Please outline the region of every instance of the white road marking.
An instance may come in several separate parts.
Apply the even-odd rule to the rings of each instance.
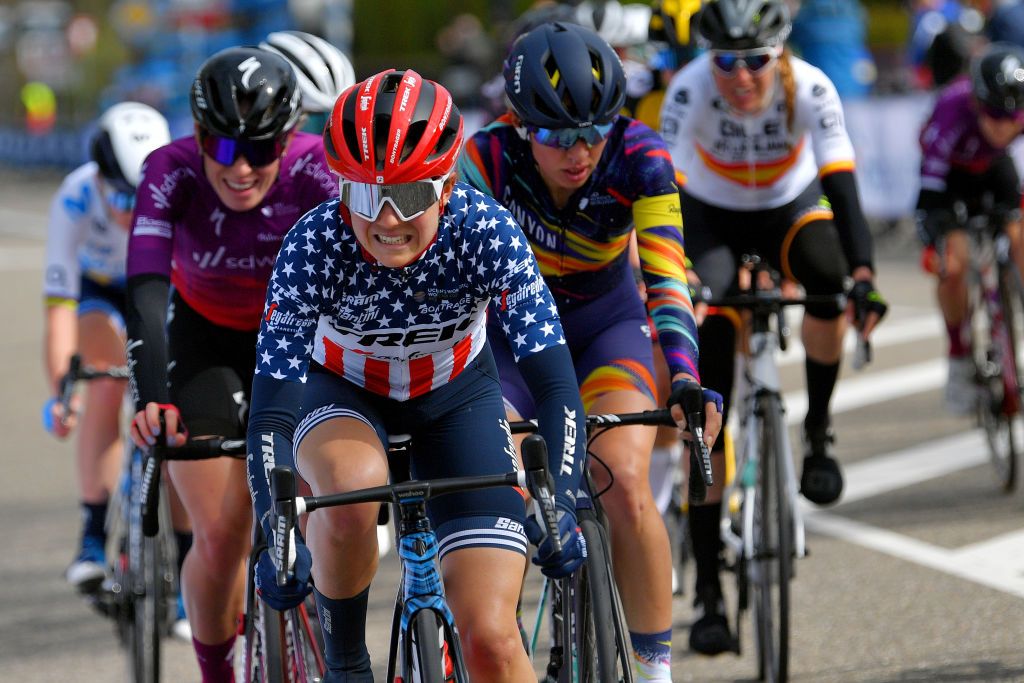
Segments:
[[[944,385],[947,371],[945,358],[937,358],[917,364],[888,369],[883,372],[865,374],[841,380],[836,388],[832,404],[832,414],[851,410],[938,388]],[[807,396],[804,388],[784,393],[783,399],[787,410],[786,416],[787,424],[799,424],[807,412]],[[945,409],[936,401],[936,411]]]
[[[942,337],[944,333],[944,324],[938,310],[922,314],[918,308],[915,313],[899,318],[888,319],[872,334],[872,347],[875,352],[882,348]],[[805,353],[797,333],[789,337],[789,344],[786,351],[779,354],[778,362],[780,367],[803,363]],[[849,356],[854,352],[856,341],[855,334],[851,331],[844,340],[844,355]],[[791,325],[794,332],[798,332],[800,325]]]
[[[842,540],[1024,598],[1024,529],[956,549],[948,549],[888,530],[841,517],[836,512],[825,512],[801,499],[800,504],[806,527],[810,531]],[[862,500],[910,486],[987,462],[987,445],[981,431],[973,430],[968,433],[916,446],[845,466],[846,486],[841,503]]]

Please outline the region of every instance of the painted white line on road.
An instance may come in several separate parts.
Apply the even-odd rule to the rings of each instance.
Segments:
[[[1012,532],[958,549],[947,549],[907,536],[842,517],[832,512],[824,512],[801,499],[800,505],[807,530],[855,544],[1024,598],[1024,529]],[[985,463],[988,458],[987,445],[981,431],[973,430],[968,433],[916,446],[845,466],[846,485],[841,503],[867,499]]]
[[[832,414],[844,412],[914,394],[932,390],[945,385],[947,371],[945,358],[939,358],[921,363],[858,376],[840,381],[837,385],[832,404]],[[803,388],[783,394],[787,411],[786,418],[788,425],[799,424],[807,412],[807,393]],[[941,410],[942,406],[937,403],[936,409]]]
[[[986,586],[1024,599],[1024,566],[1011,567],[1005,558],[994,566],[988,563],[982,564],[975,561],[972,556],[961,556],[960,551],[946,549],[906,536],[827,513],[817,512],[804,518],[808,530],[852,543],[901,559]],[[1024,554],[1024,534],[1014,536],[1014,550],[1019,557]]]
[[[937,310],[929,314],[918,314],[903,318],[888,320],[877,328],[872,337],[872,347],[875,352],[883,348],[931,339],[941,338],[944,332],[944,325],[940,314]],[[797,333],[790,338],[787,350],[779,355],[779,367],[797,364],[802,364],[804,360],[804,350]],[[856,335],[851,331],[844,340],[844,355],[848,356],[855,351]],[[800,326],[793,326],[794,331],[798,331]]]

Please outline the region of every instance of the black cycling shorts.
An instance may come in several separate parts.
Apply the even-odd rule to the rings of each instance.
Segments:
[[[170,399],[178,408],[191,436],[215,435],[233,438],[244,438],[252,381],[255,369],[257,330],[240,331],[216,325],[202,316],[185,302],[177,292],[172,291],[168,322],[168,374]]]

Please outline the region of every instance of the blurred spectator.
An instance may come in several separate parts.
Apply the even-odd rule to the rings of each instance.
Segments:
[[[479,109],[482,105],[481,88],[498,61],[497,48],[492,39],[485,31],[479,19],[472,14],[464,13],[457,16],[443,29],[437,35],[436,41],[439,51],[447,58],[448,63],[441,76],[440,80],[450,92],[460,109]]]
[[[1024,4],[1019,0],[1002,0],[996,2],[991,15],[986,26],[986,33],[992,42],[1008,42],[1024,47]]]
[[[984,25],[984,15],[972,6],[962,4],[956,0],[913,0],[910,5],[912,18],[908,57],[914,72],[915,86],[922,88],[932,88],[938,85],[934,71],[938,72],[938,82],[946,82],[961,71],[976,42],[973,37],[980,33]],[[936,37],[943,36],[936,45]],[[956,23],[956,28],[949,28]]]
[[[868,96],[877,76],[877,69],[865,41],[866,26],[864,9],[858,0],[803,0],[794,18],[789,42],[804,60],[821,69],[835,85],[840,96],[844,100]]]

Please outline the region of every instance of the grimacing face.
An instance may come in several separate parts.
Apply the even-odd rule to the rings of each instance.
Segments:
[[[350,211],[350,220],[357,242],[384,267],[399,268],[409,265],[434,241],[438,231],[441,210],[451,196],[454,184],[454,178],[445,184],[440,199],[418,216],[408,221],[403,221],[389,202],[385,202],[377,216],[372,222]]]

